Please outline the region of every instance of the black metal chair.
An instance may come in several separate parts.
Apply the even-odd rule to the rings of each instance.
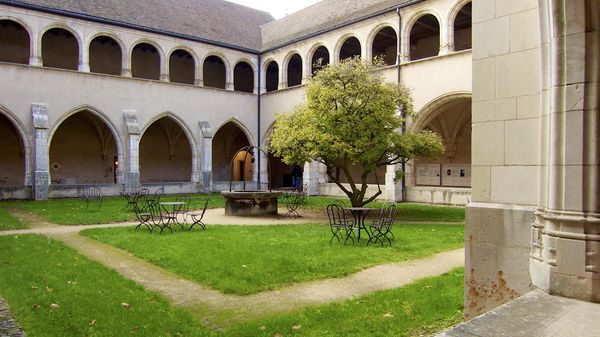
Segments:
[[[371,236],[367,244],[368,245],[372,242],[380,242],[383,247],[384,241],[385,238],[391,247],[391,241],[390,237],[394,240],[394,236],[392,232],[392,228],[395,218],[396,208],[396,204],[392,202],[387,202],[382,205],[379,219],[373,221],[369,227],[371,231]]]
[[[292,216],[300,217],[298,210],[300,206],[305,198],[301,191],[297,191],[291,190],[289,191],[285,191],[281,197],[284,204],[287,210],[286,215],[284,216],[288,217]]]
[[[178,213],[182,216],[183,220],[184,221],[179,224],[187,223],[187,219],[189,210],[190,200],[190,196],[188,195],[179,195],[175,198],[176,202],[181,202],[183,203],[180,208]]]
[[[201,229],[204,230],[206,229],[206,225],[202,221],[206,211],[210,198],[210,194],[207,196],[203,206],[202,210],[189,212],[188,213],[192,220],[193,221],[188,230],[191,231],[194,226],[196,225],[200,226]]]
[[[134,211],[137,219],[139,223],[135,228],[136,232],[142,225],[146,226],[149,231],[152,232],[154,224],[153,225],[152,213],[150,210],[147,195],[140,196],[136,197],[136,202],[133,207],[134,207]]]
[[[172,223],[171,219],[167,218],[165,213],[162,208],[159,202],[154,198],[147,198],[148,209],[151,215],[151,228],[150,232],[152,233],[154,229],[158,227],[161,235],[166,227],[172,232],[171,223]]]
[[[335,237],[341,243],[342,236],[344,236],[344,245],[347,243],[348,239],[351,239],[354,245],[354,220],[347,219],[345,210],[342,206],[335,204],[331,204],[327,206],[327,212],[329,220],[332,236],[330,240],[330,244]]]
[[[153,198],[157,203],[160,203],[160,200],[162,196],[164,193],[164,187],[159,187],[155,192]]]
[[[100,210],[102,205],[102,194],[100,188],[91,186],[90,187],[86,187],[83,189],[82,196],[86,202],[86,212],[88,211],[89,205],[89,204],[94,202],[97,203],[97,210]]]

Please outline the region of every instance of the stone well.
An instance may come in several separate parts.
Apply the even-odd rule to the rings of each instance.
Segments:
[[[225,215],[238,216],[272,216],[278,214],[278,197],[283,193],[279,191],[223,191],[221,192],[225,199]]]

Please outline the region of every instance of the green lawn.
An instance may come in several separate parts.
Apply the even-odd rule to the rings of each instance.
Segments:
[[[27,226],[9,213],[6,209],[0,208],[0,231],[5,230],[18,229],[22,229],[27,227]]]
[[[146,230],[134,231],[130,228],[97,229],[85,230],[82,234],[131,252],[135,255],[188,278],[226,293],[246,294],[279,288],[296,282],[347,275],[377,264],[415,259],[443,251],[459,248],[464,246],[464,227],[457,225],[398,225],[394,227],[395,240],[392,247],[366,246],[365,239],[355,245],[328,244],[331,236],[328,225],[237,226],[208,226],[208,230],[201,232],[176,231],[172,234],[151,234]]]
[[[16,318],[28,335],[37,337],[78,336],[207,336],[209,331],[202,326],[187,313],[182,310],[172,308],[165,299],[158,295],[147,291],[133,282],[125,279],[115,272],[87,259],[64,245],[50,240],[42,236],[26,235],[22,236],[0,237],[0,295],[5,298]],[[58,304],[58,308],[53,309],[51,304]]]
[[[88,211],[85,210],[85,201],[78,198],[54,199],[43,201],[0,201],[0,230],[26,227],[3,210],[13,209],[34,214],[45,220],[55,224],[68,225],[97,224],[130,221],[135,221],[135,213],[130,209],[124,210],[125,200],[120,197],[104,197],[100,211],[91,205]],[[398,203],[397,208],[397,217],[399,221],[421,221],[432,222],[464,221],[464,207],[450,207],[420,204]],[[321,212],[325,217],[325,207],[330,203],[337,200],[341,200],[349,205],[348,199],[314,196],[307,198],[307,203],[301,207],[300,213],[302,214],[302,209]],[[224,197],[215,192],[211,197],[208,208],[224,208]],[[202,208],[205,195],[195,194],[191,196],[191,209]],[[176,197],[172,195],[165,195],[162,200],[173,201]],[[381,202],[373,202],[369,206],[377,208],[381,207]]]
[[[340,336],[401,337],[428,336],[444,330],[462,321],[463,313],[464,272],[462,267],[437,277],[427,278],[401,288],[378,292],[357,299],[308,308],[300,312],[285,314],[266,319],[259,319],[245,325],[233,327],[227,336],[302,336],[318,337]]]
[[[117,336],[220,336],[224,337],[245,336],[411,336],[429,335],[461,321],[463,299],[463,272],[459,269],[439,277],[429,278],[401,288],[379,292],[353,300],[312,307],[301,311],[272,316],[242,324],[233,322],[227,331],[213,331],[203,326],[186,311],[174,308],[161,296],[145,290],[140,286],[99,264],[88,259],[62,244],[38,235],[18,236],[0,237],[0,294],[7,302],[16,318],[28,336],[44,337]]]

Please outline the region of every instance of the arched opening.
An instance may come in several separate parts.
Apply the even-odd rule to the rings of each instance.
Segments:
[[[253,93],[254,89],[254,72],[252,68],[248,63],[244,62],[240,62],[235,65],[234,71],[234,90],[237,91]]]
[[[0,20],[0,62],[8,62],[22,64],[29,64],[30,52],[30,38],[26,29],[18,23],[10,20]]]
[[[141,183],[185,182],[191,181],[192,163],[192,149],[186,133],[180,125],[170,117],[163,117],[152,123],[144,132],[140,142],[140,153],[139,157],[140,169],[140,179]]]
[[[231,176],[233,181],[252,181],[253,176],[252,172],[254,159],[252,154],[248,154],[243,151],[239,153],[233,162],[233,168],[231,164],[233,157],[239,150],[246,146],[250,145],[248,138],[241,128],[232,122],[228,122],[215,133],[212,143],[212,173],[214,181],[229,181]]]
[[[226,69],[225,64],[222,59],[216,56],[210,56],[205,59],[203,66],[204,87],[210,87],[224,89],[226,88]]]
[[[426,114],[422,129],[434,131],[442,136],[446,149],[445,153],[436,160],[415,159],[415,179],[416,185],[427,186],[460,187],[471,187],[471,99],[467,97],[462,97],[449,100]]]
[[[410,38],[410,60],[416,60],[436,56],[439,54],[440,39],[440,27],[437,18],[431,14],[426,14],[417,20],[411,29]]]
[[[275,61],[271,61],[268,65],[266,69],[266,74],[265,78],[266,84],[266,91],[269,92],[278,90],[279,80],[279,69],[278,65]]]
[[[24,185],[25,177],[25,149],[20,135],[12,122],[7,117],[0,113],[0,136],[0,153],[3,153],[0,157],[0,186],[20,186]]]
[[[78,70],[79,60],[79,45],[77,40],[71,32],[61,28],[54,28],[45,32],[42,38],[42,52],[43,66],[70,70]]]
[[[98,36],[92,40],[89,46],[89,63],[91,72],[114,75],[121,75],[122,69],[122,51],[120,46],[113,38],[106,36]]]
[[[315,51],[312,57],[311,62],[311,74],[313,75],[318,71],[322,69],[327,66],[330,62],[330,57],[328,49],[324,46],[319,46]]]
[[[131,67],[133,77],[138,78],[154,80],[160,80],[160,55],[157,48],[147,43],[140,43],[135,46],[132,52]]]
[[[462,7],[458,13],[455,19],[454,24],[454,50],[459,51],[473,48],[472,47],[472,4],[473,3],[469,2]]]
[[[348,37],[344,42],[340,50],[340,55],[339,57],[340,61],[346,59],[354,57],[360,57],[361,55],[361,45],[359,40],[355,37]]]
[[[87,111],[82,111],[72,115],[62,122],[52,136],[50,147],[49,161],[51,184],[62,185],[85,184],[103,184],[116,183],[116,173],[118,152],[116,143],[113,133],[103,120],[91,112]]]
[[[289,60],[287,70],[287,75],[288,87],[298,86],[302,84],[302,59],[299,54],[294,54]]]
[[[172,52],[169,59],[169,78],[170,82],[186,84],[194,85],[195,81],[195,62],[193,56],[189,52],[179,49]]]
[[[374,38],[372,48],[372,52],[373,58],[379,58],[383,61],[384,65],[395,65],[397,57],[397,33],[393,28],[389,27],[384,27],[378,31]]]

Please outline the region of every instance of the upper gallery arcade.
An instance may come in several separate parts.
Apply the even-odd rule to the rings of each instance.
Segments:
[[[399,200],[403,195],[409,200],[465,204],[470,195],[471,111],[471,0],[324,1],[275,22],[269,14],[221,0],[187,1],[179,8],[148,8],[144,1],[104,1],[102,6],[69,0],[0,0],[0,126],[2,137],[0,141],[0,198],[46,198],[78,195],[81,185],[99,185],[107,195],[143,185],[163,185],[168,193],[228,189],[229,180],[250,182],[267,181],[266,162],[272,167],[271,178],[273,185],[289,186],[293,169],[272,156],[243,161],[232,156],[241,148],[250,144],[268,148],[270,131],[276,115],[290,110],[303,100],[304,86],[321,67],[351,57],[380,58],[385,66],[380,70],[387,81],[402,83],[410,88],[420,117],[406,127],[435,130],[445,139],[447,153],[436,161],[417,160],[409,165],[405,191],[392,177],[396,167],[379,172],[385,179],[385,198]],[[312,194],[339,194],[327,180],[322,167],[313,162],[305,164],[303,177]]]

